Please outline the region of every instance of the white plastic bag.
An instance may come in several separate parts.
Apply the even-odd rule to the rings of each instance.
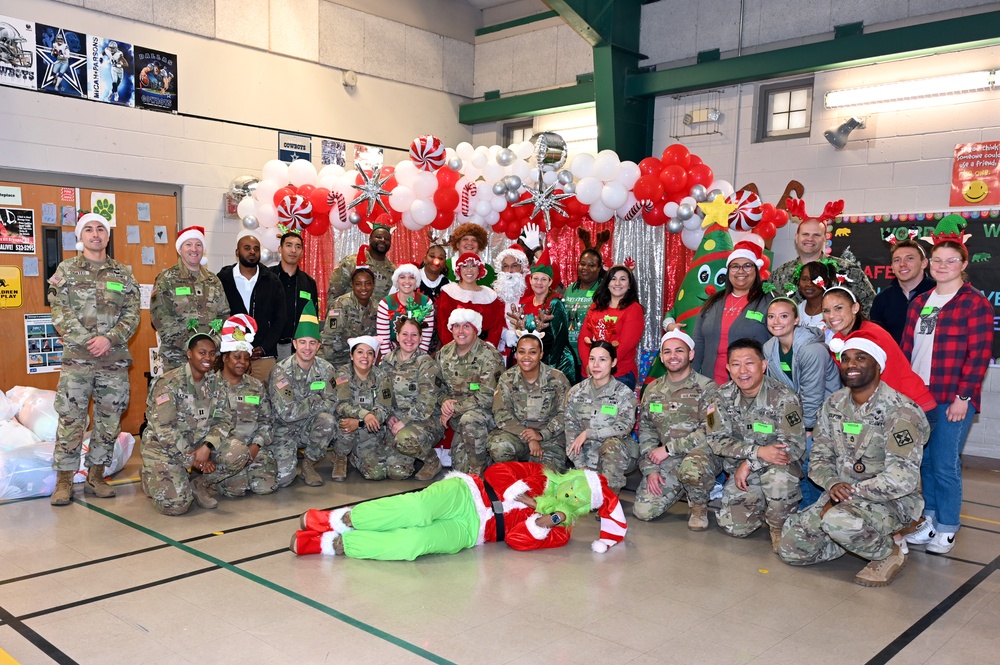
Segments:
[[[16,420],[9,420],[0,423],[0,452],[4,451],[13,450],[39,443],[42,440],[34,434],[31,430],[25,427]]]
[[[56,391],[32,389],[34,391],[27,395],[17,415],[17,420],[32,431],[43,441],[55,441],[58,423],[58,415],[55,410],[54,403],[56,396]]]
[[[105,475],[110,476],[122,469],[132,454],[135,442],[135,438],[127,432],[121,432],[115,441],[111,463],[105,467]],[[87,432],[81,448],[80,467],[74,478],[74,482],[78,483],[86,481],[87,476],[87,469],[85,465],[86,455],[90,448],[90,443],[92,432]]]
[[[4,392],[0,391],[0,421],[7,421],[14,418],[19,408],[16,404],[12,403],[7,397]]]

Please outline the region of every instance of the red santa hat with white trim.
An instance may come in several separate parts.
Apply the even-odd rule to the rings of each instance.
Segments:
[[[200,240],[204,248],[207,250],[205,231],[204,227],[198,226],[190,226],[178,233],[175,243],[175,249],[180,255],[182,245],[187,241],[193,239]],[[208,261],[204,254],[199,262],[202,266],[207,265]]]
[[[254,318],[244,314],[238,314],[229,317],[223,324],[221,331],[221,353],[240,351],[253,352],[253,343],[258,326]]]
[[[749,240],[741,240],[734,246],[734,250],[729,255],[726,262],[727,268],[731,262],[738,258],[744,258],[754,262],[758,270],[764,267],[763,253],[763,248],[756,243]]]
[[[591,548],[594,552],[605,553],[611,547],[622,542],[627,531],[626,519],[617,494],[609,488],[605,477],[591,470],[584,470],[591,492],[591,510],[598,510],[601,524],[599,539],[592,542]]]
[[[110,235],[110,224],[108,220],[100,214],[89,212],[80,216],[75,228],[75,233],[77,238],[77,242],[75,247],[77,251],[83,251],[84,246],[81,240],[81,235],[86,224],[90,222],[98,222],[103,225]]]

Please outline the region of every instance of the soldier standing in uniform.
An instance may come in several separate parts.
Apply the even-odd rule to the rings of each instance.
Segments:
[[[380,362],[392,385],[393,403],[387,423],[391,436],[388,443],[396,452],[423,463],[423,467],[416,473],[415,480],[426,481],[433,479],[442,470],[442,463],[433,448],[444,436],[444,428],[441,424],[439,402],[442,384],[439,367],[434,359],[419,349],[426,328],[422,307],[396,319],[396,339],[399,346]],[[413,462],[407,462],[412,473]]]
[[[691,364],[694,358],[694,340],[681,330],[672,330],[661,338],[660,359],[667,373],[645,387],[640,407],[639,443],[640,455],[639,466],[644,478],[636,492],[633,514],[640,519],[648,521],[662,515],[675,503],[682,493],[686,493],[689,506],[688,528],[693,531],[705,531],[709,526],[707,505],[716,474],[694,474],[682,477],[680,472],[684,461],[692,450],[705,446],[705,412],[716,395],[715,381],[691,370]]]
[[[486,443],[489,432],[494,428],[492,408],[493,396],[498,381],[503,371],[503,362],[498,350],[478,337],[483,323],[482,315],[473,310],[460,307],[452,311],[447,322],[453,341],[443,346],[437,357],[444,388],[442,397],[440,422],[443,427],[450,426],[454,433],[451,452],[454,469],[462,473],[481,474],[488,464]]]
[[[337,298],[349,292],[355,271],[363,264],[373,275],[374,284],[373,299],[376,304],[387,296],[392,286],[392,278],[397,266],[386,257],[391,248],[391,228],[383,223],[388,223],[388,215],[381,215],[374,225],[374,229],[369,237],[369,243],[361,246],[357,255],[345,257],[331,275],[327,295],[327,307]]]
[[[383,369],[375,364],[381,340],[373,336],[361,336],[349,339],[351,363],[335,368],[335,379],[338,401],[336,410],[340,432],[334,444],[335,458],[332,479],[336,481],[346,480],[349,460],[367,480],[383,480],[387,477],[394,480],[403,480],[413,474],[412,459],[396,452],[388,446],[386,424],[392,405],[391,381]]]
[[[114,444],[121,430],[120,419],[129,402],[128,369],[132,360],[127,344],[139,325],[139,288],[130,268],[106,256],[111,230],[108,221],[96,213],[87,213],[80,218],[76,226],[78,256],[61,262],[49,282],[48,291],[53,323],[63,340],[62,372],[59,379],[55,404],[59,422],[52,464],[57,473],[56,485],[51,498],[51,505],[67,505],[71,501],[74,476],[80,466],[80,450],[87,426],[90,400],[94,401],[94,425],[86,461],[88,476],[84,490],[101,498],[115,497],[115,492],[104,480],[104,468],[111,462]]]
[[[238,314],[227,319],[222,328],[221,357],[221,367],[220,372],[230,408],[234,414],[234,435],[248,446],[250,461],[243,471],[221,482],[218,487],[220,494],[229,497],[243,496],[249,491],[260,495],[272,493],[277,489],[277,467],[270,450],[272,438],[272,414],[266,386],[248,373],[257,330],[256,320],[246,314]]]
[[[790,517],[786,522],[778,553],[787,564],[808,565],[833,560],[849,552],[871,562],[855,576],[855,582],[863,586],[879,587],[888,585],[905,563],[905,554],[893,540],[893,534],[905,528],[920,514],[924,502],[920,492],[920,467],[924,445],[929,436],[929,425],[923,412],[916,404],[880,380],[881,371],[886,361],[886,353],[871,337],[859,332],[847,341],[841,355],[841,377],[846,387],[834,393],[822,406],[814,433],[814,443],[810,465],[810,477],[827,491],[805,512]]]
[[[228,303],[222,285],[217,276],[204,268],[208,260],[204,257],[205,245],[204,228],[192,225],[178,234],[175,244],[180,259],[176,265],[166,269],[157,276],[151,297],[150,316],[152,324],[159,334],[161,340],[159,351],[164,373],[188,364],[186,344],[191,333],[192,323],[194,328],[207,328],[210,322],[218,320],[220,324],[230,315]]]
[[[378,299],[373,296],[375,285],[375,275],[371,268],[363,262],[363,247],[358,256],[358,264],[351,273],[350,280],[351,291],[329,301],[325,327],[322,333],[322,341],[324,358],[335,367],[350,363],[349,338],[367,335],[374,335],[376,331]]]
[[[493,415],[497,428],[490,433],[486,444],[493,462],[529,461],[542,463],[551,470],[562,471],[566,468],[566,450],[563,406],[570,383],[562,372],[542,363],[543,345],[538,333],[524,333],[514,348],[516,366],[504,372],[499,381],[493,400]]]
[[[765,375],[767,365],[761,345],[757,340],[743,338],[730,343],[728,350],[728,370],[732,380],[719,388],[717,396],[706,410],[708,441],[713,453],[724,458],[724,465],[730,474],[723,491],[722,506],[717,515],[719,525],[730,535],[741,538],[748,536],[766,522],[770,530],[772,549],[776,552],[786,518],[795,511],[801,497],[799,482],[801,476],[800,461],[805,449],[805,437],[800,399],[790,388]]]
[[[155,510],[165,515],[174,516],[186,513],[195,501],[204,509],[212,509],[218,506],[212,490],[219,483],[241,472],[250,461],[250,453],[246,445],[233,435],[233,415],[226,394],[225,381],[220,374],[211,371],[217,352],[215,338],[208,333],[196,332],[188,342],[188,364],[164,374],[155,384],[148,398],[146,417],[149,425],[142,438],[141,449],[143,464],[141,471],[142,490],[152,499]]]
[[[337,393],[333,384],[334,369],[327,361],[317,357],[321,345],[318,321],[315,308],[310,301],[302,312],[293,343],[295,354],[275,364],[269,378],[268,389],[274,415],[272,454],[277,462],[278,487],[288,487],[296,478],[296,457],[298,448],[305,448],[300,470],[304,483],[309,486],[321,486],[323,481],[314,466],[326,457],[327,447],[333,438],[336,428]]]
[[[597,341],[591,344],[588,360],[588,378],[572,387],[568,392],[565,405],[565,432],[567,443],[567,454],[577,469],[591,469],[605,476],[611,489],[618,493],[625,485],[625,476],[635,467],[639,454],[638,444],[629,436],[636,422],[637,401],[633,390],[623,383],[614,379],[614,369],[617,364],[617,348],[609,342]]]

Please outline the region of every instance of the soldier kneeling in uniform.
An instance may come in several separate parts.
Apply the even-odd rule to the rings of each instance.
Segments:
[[[814,433],[814,442],[809,469],[810,478],[827,490],[814,505],[786,522],[779,549],[781,559],[790,565],[807,565],[833,560],[849,552],[871,562],[855,576],[855,582],[863,586],[879,587],[888,585],[905,563],[905,555],[893,540],[893,534],[906,527],[920,515],[924,503],[920,491],[920,468],[924,445],[929,436],[929,426],[923,411],[913,402],[880,380],[887,353],[864,333],[856,333],[847,342],[841,354],[840,377],[846,387],[834,393],[821,408]]]

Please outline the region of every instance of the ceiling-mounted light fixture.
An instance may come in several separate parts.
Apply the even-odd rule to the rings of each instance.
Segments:
[[[827,141],[839,150],[846,146],[850,133],[855,129],[859,127],[864,127],[864,118],[856,117],[852,117],[834,129],[827,130],[824,135]]]
[[[693,110],[685,113],[682,120],[683,124],[687,126],[694,124],[709,122],[718,122],[721,118],[722,114],[718,109],[712,108],[703,108],[701,109]]]
[[[973,92],[993,89],[995,82],[995,70],[990,71],[981,71],[904,81],[879,85],[831,91],[826,93],[823,101],[827,109],[873,104],[902,101]]]

